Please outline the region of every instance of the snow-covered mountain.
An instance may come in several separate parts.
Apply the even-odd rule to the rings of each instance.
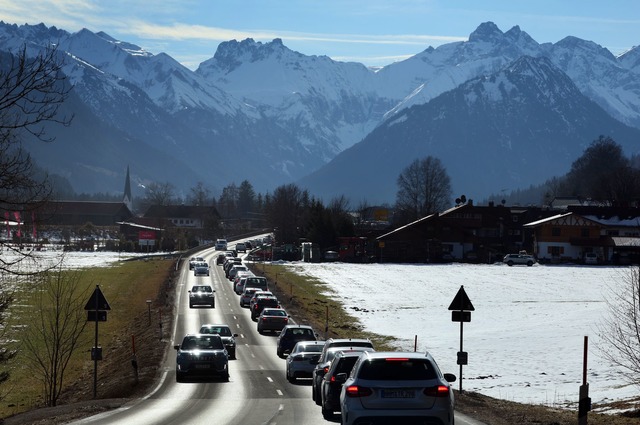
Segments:
[[[561,161],[565,170],[580,153],[575,144],[586,145],[601,134],[611,135],[610,115],[628,125],[640,128],[640,53],[637,47],[618,58],[593,42],[568,37],[557,43],[539,44],[517,26],[503,33],[493,22],[482,23],[467,40],[429,48],[411,58],[375,71],[357,63],[344,63],[292,51],[278,39],[265,43],[250,40],[221,42],[213,58],[203,62],[194,73],[164,53],[154,55],[130,43],[84,29],[74,34],[42,24],[17,26],[0,22],[0,51],[15,51],[25,44],[30,52],[54,43],[65,58],[65,71],[75,88],[66,108],[77,116],[69,129],[56,129],[58,140],[52,145],[33,144],[29,149],[42,166],[68,177],[77,191],[121,192],[127,165],[140,184],[169,181],[183,194],[200,181],[218,190],[232,182],[250,181],[258,192],[270,191],[280,184],[302,181],[314,192],[313,178],[299,180],[308,174],[339,176],[345,166],[364,173],[322,191],[322,196],[345,194],[358,202],[381,173],[374,163],[379,152],[362,149],[390,128],[411,126],[401,133],[408,140],[387,140],[388,146],[376,146],[376,150],[402,147],[403,155],[465,155],[473,138],[473,166],[448,170],[454,182],[466,180],[471,169],[495,163],[493,144],[517,145],[519,133],[533,145],[546,146],[549,123],[579,119],[567,105],[584,110],[594,101],[608,113],[591,115],[594,134],[581,133],[582,140],[557,140],[558,148],[552,151],[510,150],[513,163],[532,162],[531,155],[547,158],[549,166],[538,171],[559,172]],[[487,96],[481,108],[516,121],[486,128],[496,117],[478,117],[468,110],[464,90],[480,90],[477,82],[492,78],[510,82],[543,64],[557,77],[539,80],[539,95],[549,95],[553,80],[553,91],[569,90],[550,110],[532,104],[527,118],[500,110],[506,99]],[[461,139],[440,131],[424,150],[423,139],[406,136],[429,130],[437,120],[447,122],[457,116],[457,125],[449,128],[455,134],[467,128],[475,129]],[[389,161],[385,165],[391,176],[381,201],[393,202],[396,177],[406,165]],[[542,174],[534,182],[521,167],[514,167],[511,185],[536,183],[551,176]],[[478,179],[476,199],[496,191],[495,183]],[[454,95],[460,102],[447,105],[446,114],[433,106]],[[518,128],[518,134],[503,134],[496,130],[503,127]],[[461,162],[442,156],[445,165]],[[496,139],[473,136],[490,132]],[[529,66],[514,66],[522,57]],[[536,100],[527,91],[526,101]],[[348,157],[356,150],[359,157]],[[494,170],[487,175],[502,175]]]
[[[474,78],[424,104],[402,110],[377,128],[361,142],[337,156],[326,166],[301,180],[299,184],[321,198],[330,199],[338,186],[349,197],[357,201],[366,200],[375,204],[395,199],[396,183],[399,173],[415,159],[431,156],[441,159],[451,179],[454,195],[465,194],[467,198],[481,200],[490,195],[542,183],[550,177],[567,174],[572,163],[600,135],[609,135],[628,152],[638,153],[640,146],[640,129],[628,126],[611,117],[604,109],[581,93],[575,83],[546,57],[522,56],[495,73]]]

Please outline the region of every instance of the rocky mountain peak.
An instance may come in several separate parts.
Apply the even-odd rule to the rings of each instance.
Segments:
[[[505,34],[499,29],[495,23],[489,21],[481,24],[477,28],[477,29],[470,34],[469,39],[470,42],[479,41],[485,41],[492,42],[501,39]]]

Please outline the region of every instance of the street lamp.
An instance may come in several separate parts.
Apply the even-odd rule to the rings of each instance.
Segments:
[[[147,299],[146,302],[148,306],[148,321],[149,327],[151,324],[151,307],[152,301],[151,299]]]

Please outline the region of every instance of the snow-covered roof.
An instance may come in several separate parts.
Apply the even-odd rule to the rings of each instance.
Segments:
[[[586,215],[582,217],[606,226],[613,227],[640,227],[640,216],[620,218],[619,216],[615,216],[604,218],[594,215]]]
[[[612,237],[613,242],[615,247],[639,247],[640,245],[640,238],[636,237]]]
[[[524,224],[523,227],[534,227],[539,225],[542,224],[573,214],[574,213],[564,213],[538,220],[533,222]]]
[[[143,229],[148,230],[160,231],[163,229],[156,227],[141,225],[136,223],[130,222],[120,221],[122,222],[118,222],[115,224],[122,225],[126,225],[135,228]]]

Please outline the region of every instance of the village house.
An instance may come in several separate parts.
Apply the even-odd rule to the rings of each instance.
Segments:
[[[587,206],[568,206],[567,211],[536,221],[528,223],[523,227],[533,230],[533,252],[540,262],[584,262],[587,255],[594,254],[598,263],[617,264],[640,264],[640,208],[622,208]]]

